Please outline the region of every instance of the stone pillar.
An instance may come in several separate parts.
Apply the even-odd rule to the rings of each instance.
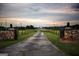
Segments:
[[[67,25],[67,27],[70,27],[70,22],[68,22]]]
[[[13,28],[12,24],[10,24],[10,28]]]

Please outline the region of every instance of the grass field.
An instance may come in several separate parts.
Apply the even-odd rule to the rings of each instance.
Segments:
[[[36,30],[32,30],[34,29],[30,30],[32,29],[28,30],[18,30],[18,39],[17,40],[13,39],[15,40],[1,40],[0,43],[0,48],[3,48],[11,45],[21,41],[26,39],[31,36],[35,33],[36,33]]]
[[[60,40],[59,34],[56,34],[56,31],[55,34],[53,30],[53,32],[48,31],[44,31],[44,32],[50,41],[55,45],[61,50],[67,54],[67,55],[78,56],[79,56],[79,43],[61,43]]]

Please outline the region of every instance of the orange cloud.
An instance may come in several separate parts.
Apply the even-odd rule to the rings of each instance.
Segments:
[[[76,20],[70,21],[63,21],[65,20],[61,21],[52,21],[44,19],[38,19],[26,18],[0,18],[0,23],[4,24],[8,23],[7,24],[19,25],[23,24],[21,25],[28,25],[32,24],[32,25],[45,26],[45,25],[48,26],[62,26],[66,25],[67,22],[71,22],[71,24],[79,23],[79,21],[74,21]]]

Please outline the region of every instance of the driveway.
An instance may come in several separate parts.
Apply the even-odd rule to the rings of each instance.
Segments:
[[[38,31],[36,34],[29,38],[23,41],[16,44],[10,46],[3,49],[2,48],[2,52],[7,54],[9,56],[62,56],[66,55],[55,46],[50,42],[44,34],[43,32]],[[52,36],[52,38],[53,38],[53,37]]]

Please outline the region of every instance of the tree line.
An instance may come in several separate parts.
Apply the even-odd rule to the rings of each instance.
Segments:
[[[19,30],[30,29],[35,29],[37,28],[32,25],[27,25],[26,27],[22,26],[18,26],[14,27],[13,26],[11,23],[9,27],[1,26],[0,25],[0,30],[6,30],[10,28],[19,29]]]

